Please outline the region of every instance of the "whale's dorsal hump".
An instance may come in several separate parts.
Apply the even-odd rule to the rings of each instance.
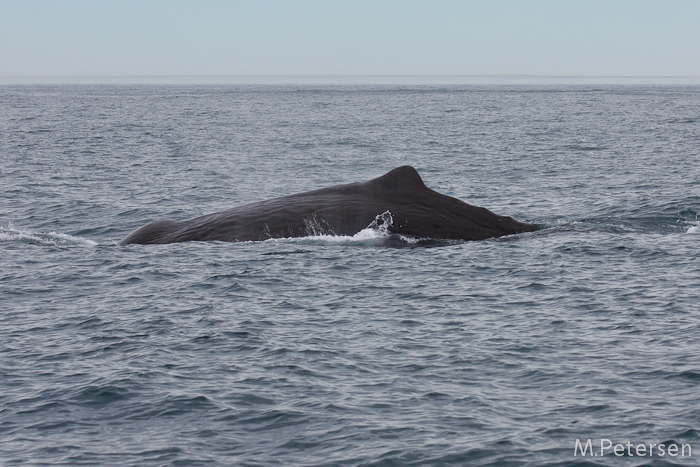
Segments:
[[[401,166],[390,171],[384,175],[369,181],[368,183],[376,184],[388,189],[397,190],[426,188],[421,178],[416,169],[411,166]]]

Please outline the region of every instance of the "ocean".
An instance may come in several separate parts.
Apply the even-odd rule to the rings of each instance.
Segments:
[[[0,87],[0,464],[38,466],[574,466],[699,465],[700,448],[700,86],[585,85],[465,86],[23,85]],[[401,165],[413,165],[429,188],[522,221],[541,224],[541,231],[475,242],[439,242],[398,238],[372,229],[341,237],[324,235],[243,243],[204,242],[118,246],[120,240],[152,219],[184,219],[252,202],[334,185],[369,180]]]

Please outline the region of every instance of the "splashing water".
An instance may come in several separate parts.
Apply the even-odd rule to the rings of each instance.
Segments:
[[[319,219],[315,214],[310,217],[304,219],[306,235],[310,237],[315,237],[329,235],[334,237],[335,233],[330,225],[323,218]]]
[[[76,245],[93,246],[99,245],[94,241],[52,231],[48,233],[36,233],[18,229],[11,223],[6,228],[0,227],[0,241],[5,242],[19,242],[38,245],[49,246],[72,246]]]
[[[375,220],[364,230],[370,229],[375,230],[385,236],[390,235],[388,230],[393,224],[393,218],[389,210],[375,217]]]
[[[374,220],[364,229],[351,236],[347,235],[336,235],[327,223],[323,220],[315,217],[305,220],[307,236],[298,238],[271,239],[266,241],[282,241],[306,244],[339,244],[375,246],[384,244],[391,235],[389,231],[390,226],[393,225],[393,218],[390,212],[387,211],[376,216]],[[412,239],[400,237],[407,243],[412,243]]]

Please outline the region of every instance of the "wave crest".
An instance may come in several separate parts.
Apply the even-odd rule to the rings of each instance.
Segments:
[[[98,246],[97,242],[91,240],[60,233],[53,231],[46,233],[38,233],[17,229],[10,223],[7,228],[0,227],[0,241],[5,242],[18,242],[46,246],[74,246],[78,245],[89,246]]]

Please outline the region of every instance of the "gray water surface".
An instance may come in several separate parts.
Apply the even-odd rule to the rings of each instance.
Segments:
[[[0,86],[0,463],[6,465],[182,466],[187,465],[437,465],[542,466],[697,465],[700,454],[700,87],[582,86],[415,86]],[[540,232],[477,242],[412,242],[379,234],[270,240],[258,243],[199,243],[117,246],[119,240],[150,220],[187,218],[255,201],[337,184],[369,180],[401,165],[414,165],[430,188],[523,221],[543,224]],[[618,443],[690,445],[693,456],[573,456],[576,439]]]

